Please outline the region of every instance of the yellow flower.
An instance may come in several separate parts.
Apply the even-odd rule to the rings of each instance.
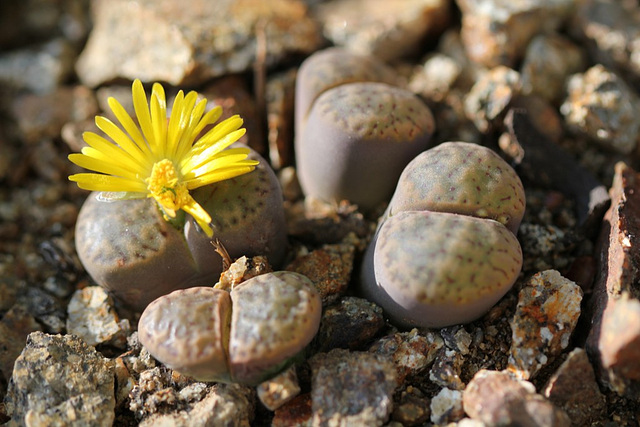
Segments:
[[[210,238],[213,234],[210,215],[194,200],[189,191],[199,187],[238,176],[252,171],[259,162],[247,159],[249,148],[226,148],[244,135],[243,120],[237,115],[222,121],[196,140],[205,127],[216,122],[222,113],[221,107],[215,107],[205,114],[206,99],[197,102],[197,93],[192,91],[185,95],[181,90],[177,95],[172,107],[171,117],[167,119],[165,94],[162,85],[154,83],[149,103],[141,82],[136,79],[132,86],[133,103],[139,127],[115,98],[109,98],[108,103],[119,122],[120,127],[105,117],[97,116],[95,123],[112,141],[92,132],[85,132],[83,137],[88,146],[83,148],[82,152],[69,155],[69,160],[79,166],[98,173],[81,173],[68,176],[81,188],[93,191],[100,191],[112,198],[133,198],[154,197],[166,219],[175,218],[177,210],[182,210],[191,215]]]

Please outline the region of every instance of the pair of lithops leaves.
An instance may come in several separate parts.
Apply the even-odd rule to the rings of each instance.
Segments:
[[[208,238],[199,228],[194,220],[188,216],[182,225],[166,222],[153,199],[107,201],[100,193],[92,193],[83,204],[76,225],[76,248],[81,261],[94,281],[105,288],[120,301],[138,311],[142,311],[151,301],[175,290],[213,283],[219,278],[223,267],[222,259],[211,244],[217,239],[233,259],[242,256],[266,255],[271,265],[278,267],[284,258],[287,242],[282,190],[274,172],[265,160],[252,150],[249,157],[260,162],[253,172],[196,189],[190,194],[212,216],[214,232],[213,239]]]
[[[525,196],[521,181],[513,169],[493,151],[480,145],[461,142],[447,142],[420,154],[405,168],[375,236],[366,251],[362,267],[361,284],[364,295],[381,306],[395,323],[405,326],[442,327],[476,320],[489,310],[512,287],[522,268],[522,251],[515,235],[524,214]]]
[[[403,168],[418,154],[427,149],[435,127],[434,119],[428,107],[412,93],[398,86],[396,72],[375,57],[355,54],[339,48],[330,48],[315,53],[305,60],[299,69],[296,86],[295,126],[296,130],[295,151],[298,177],[305,195],[331,202],[345,200],[358,205],[364,211],[370,210],[389,200]]]
[[[176,371],[202,381],[232,382],[251,385],[255,385],[274,376],[301,357],[318,330],[322,311],[321,299],[312,282],[305,276],[294,272],[278,271],[257,276],[237,285],[230,291],[208,287],[197,287],[176,291],[155,300],[144,311],[139,321],[139,340],[154,357]]]

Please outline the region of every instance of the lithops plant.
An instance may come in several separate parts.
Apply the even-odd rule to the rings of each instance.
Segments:
[[[316,52],[307,58],[300,66],[296,80],[295,103],[295,116],[296,128],[300,131],[313,104],[319,95],[328,90],[339,85],[356,82],[379,82],[396,85],[398,79],[391,68],[375,57],[367,55],[359,55],[339,47],[332,47]]]
[[[400,324],[406,326],[440,327],[473,321],[490,309],[511,287],[517,278],[522,266],[522,252],[515,234],[524,214],[525,206],[524,190],[520,179],[510,166],[496,154],[487,148],[474,144],[459,142],[446,142],[417,156],[403,171],[394,195],[377,231],[364,256],[361,274],[362,293],[383,307],[390,317]]]
[[[92,193],[81,208],[76,225],[76,248],[83,265],[95,282],[104,287],[119,300],[137,310],[143,310],[152,300],[177,289],[214,283],[222,272],[222,259],[210,243],[217,238],[233,258],[256,255],[266,255],[272,265],[279,266],[283,259],[287,244],[282,192],[275,173],[257,153],[251,151],[250,157],[261,161],[253,172],[195,190],[191,194],[205,210],[211,213],[214,236],[210,238],[202,232],[191,217],[178,227],[166,221],[152,199],[107,201],[98,193]]]
[[[139,321],[139,339],[154,357],[172,369],[201,381],[233,382],[251,385],[255,385],[278,374],[297,359],[314,337],[319,327],[322,309],[320,297],[309,278],[298,273],[279,271],[254,277],[236,286],[229,292],[208,287],[198,287],[175,291],[152,302],[143,313]]]
[[[385,221],[378,234],[374,247],[370,248],[364,270],[370,277],[365,278],[365,296],[382,306],[388,316],[399,325],[435,328],[473,321],[488,311],[512,286],[519,274],[522,264],[522,254],[519,243],[514,234],[497,221],[449,213],[421,211],[406,211],[393,216]]]
[[[427,149],[434,129],[434,120],[429,108],[410,92],[384,83],[361,82],[340,85],[324,92],[315,100],[301,132],[297,133],[295,141],[295,150],[299,179],[305,194],[331,202],[345,199],[357,205],[365,211],[374,208],[391,197],[398,178],[406,164],[419,153]]]
[[[525,195],[522,183],[515,171],[493,150],[476,144],[464,142],[446,142],[420,154],[408,164],[402,173],[386,212],[385,216],[391,216],[404,211],[424,210],[455,213],[493,219],[501,223],[515,233],[519,226],[525,211]]]

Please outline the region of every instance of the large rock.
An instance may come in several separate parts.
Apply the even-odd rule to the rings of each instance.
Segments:
[[[113,366],[94,349],[74,335],[50,335],[40,332],[34,332],[28,336],[26,347],[16,361],[5,402],[8,413],[16,423],[32,426],[68,425],[101,426],[111,426],[115,417],[114,409],[115,403]]]
[[[94,3],[94,28],[77,63],[77,73],[83,83],[90,86],[96,86],[116,78],[139,79],[143,81],[164,81],[174,85],[196,84],[227,73],[242,72],[252,67],[258,55],[261,44],[258,39],[264,40],[265,63],[272,65],[292,53],[309,53],[317,49],[321,42],[318,28],[307,14],[306,6],[300,0],[220,0],[214,1],[194,0],[186,7],[182,2],[173,0],[99,0]]]

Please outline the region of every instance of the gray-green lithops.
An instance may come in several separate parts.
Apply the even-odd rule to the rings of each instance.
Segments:
[[[306,195],[329,201],[349,200],[365,210],[371,209],[390,198],[398,178],[406,164],[418,154],[428,148],[430,139],[434,129],[434,120],[429,108],[413,94],[400,88],[383,83],[360,82],[340,85],[324,92],[315,100],[301,132],[297,130],[295,145],[296,160],[301,185]]]
[[[322,311],[321,300],[311,281],[305,276],[292,272],[279,271],[254,277],[238,285],[229,292],[207,287],[198,287],[175,291],[152,302],[143,313],[139,322],[139,336],[141,342],[155,358],[171,368],[202,381],[234,382],[255,385],[277,374],[290,365],[312,340],[318,330]]]
[[[491,150],[475,144],[456,142],[446,142],[417,156],[404,170],[393,197],[377,231],[365,254],[361,274],[362,292],[370,299],[379,304],[394,321],[404,326],[441,327],[473,321],[490,309],[511,287],[519,275],[523,263],[520,245],[515,236],[525,210],[524,191],[520,179],[509,165]]]
[[[85,202],[79,214],[76,227],[76,247],[81,261],[92,278],[122,302],[141,312],[152,300],[177,289],[214,283],[222,272],[222,261],[205,234],[199,231],[195,222],[189,216],[183,225],[176,227],[164,220],[153,199],[103,201],[98,193],[92,193]],[[271,264],[277,267],[282,262],[287,245],[282,193],[274,171],[253,151],[250,157],[259,159],[260,163],[253,172],[195,190],[191,194],[213,217],[214,239],[219,239],[232,257],[259,255],[267,255]]]
[[[374,283],[368,283],[365,287],[365,295],[382,306],[393,321],[404,326],[440,327],[473,321],[490,309],[512,286],[519,274],[522,264],[522,253],[516,237],[505,227],[496,221],[449,213],[421,211],[406,211],[393,216],[386,220],[379,232],[375,244],[367,255],[373,262]]]
[[[391,68],[375,57],[367,55],[359,55],[339,47],[332,47],[314,53],[301,64],[296,81],[295,117],[296,127],[300,132],[314,102],[320,94],[339,85],[356,82],[380,82],[395,85],[398,79]]]
[[[455,213],[493,219],[501,223],[515,233],[523,217],[525,208],[525,194],[521,180],[512,168],[491,149],[475,144],[463,142],[446,142],[420,154],[408,164],[402,173],[387,210],[387,217],[403,211],[424,210]]]

